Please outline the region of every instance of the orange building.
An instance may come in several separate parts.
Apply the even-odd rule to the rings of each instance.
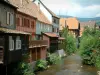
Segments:
[[[79,22],[77,19],[78,18],[61,18],[60,21],[60,29],[59,27],[60,31],[65,27],[68,27],[69,32],[71,32],[73,34],[75,34],[73,35],[77,37],[79,34],[80,27]]]

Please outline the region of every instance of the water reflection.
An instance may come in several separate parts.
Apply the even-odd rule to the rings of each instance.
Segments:
[[[65,58],[60,61],[60,64],[54,65],[52,65],[49,69],[42,72],[39,72],[38,75],[97,75],[97,69],[96,68],[92,66],[82,65],[82,60],[80,56],[76,55],[72,55],[70,56]]]

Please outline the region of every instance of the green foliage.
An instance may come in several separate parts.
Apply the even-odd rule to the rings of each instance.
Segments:
[[[63,44],[63,48],[68,55],[69,55],[75,52],[77,48],[76,47],[76,38],[74,38],[74,36],[72,34],[68,33],[68,29],[67,28],[63,28],[62,33],[62,37],[66,38],[65,39],[62,44]]]
[[[20,63],[19,63],[18,67],[15,69],[14,70],[13,75],[34,75],[33,70],[32,68],[31,70],[31,65],[27,63],[23,62],[22,62]]]
[[[91,29],[87,27],[86,27],[84,32],[83,33],[82,38],[81,36],[80,48],[79,48],[81,56],[82,56],[83,60],[84,63],[86,64],[93,65],[97,65],[95,66],[100,67],[99,62],[100,64],[100,31],[95,29],[92,29],[91,27]]]
[[[76,50],[76,39],[72,36],[74,35],[69,34],[67,38],[66,51],[69,55],[75,52]]]
[[[96,61],[95,66],[99,68],[100,70],[100,52],[99,55],[96,56]]]
[[[29,54],[24,54],[23,57],[22,61],[18,63],[16,68],[14,69],[13,74],[14,75],[34,75],[33,70],[31,67],[31,63],[30,65],[27,61],[29,58]]]
[[[43,59],[39,60],[36,62],[35,71],[39,71],[44,70],[47,68],[47,61],[45,60],[41,60]]]
[[[50,65],[54,64],[58,64],[61,59],[58,55],[54,53],[55,54],[52,54],[48,53],[47,60],[48,64]]]

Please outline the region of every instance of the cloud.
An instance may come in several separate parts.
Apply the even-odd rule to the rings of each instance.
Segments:
[[[99,15],[98,13],[100,13],[100,9],[99,11],[100,7],[99,3],[100,5],[100,0],[93,0],[89,1],[85,0],[62,0],[64,1],[60,0],[50,0],[46,1],[48,0],[43,0],[43,3],[50,9],[58,15],[60,14],[61,16],[61,14],[70,16],[81,17],[86,17],[84,18],[88,17],[86,18],[95,17]]]
[[[95,18],[96,17],[100,17],[100,13],[96,14]]]
[[[96,14],[100,13],[100,10],[97,9],[100,9],[100,5],[90,5],[92,6],[82,7],[81,8],[79,13],[76,9],[77,13],[76,11],[77,15],[75,16],[80,17],[85,17],[89,18],[92,17],[96,17]]]
[[[70,2],[73,2],[81,5],[84,6],[96,5],[100,5],[100,0],[70,0]]]

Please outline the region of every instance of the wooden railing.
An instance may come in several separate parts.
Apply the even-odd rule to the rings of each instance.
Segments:
[[[35,41],[30,41],[29,44],[29,48],[33,48],[37,47],[48,46],[48,41],[46,40],[33,40]]]

